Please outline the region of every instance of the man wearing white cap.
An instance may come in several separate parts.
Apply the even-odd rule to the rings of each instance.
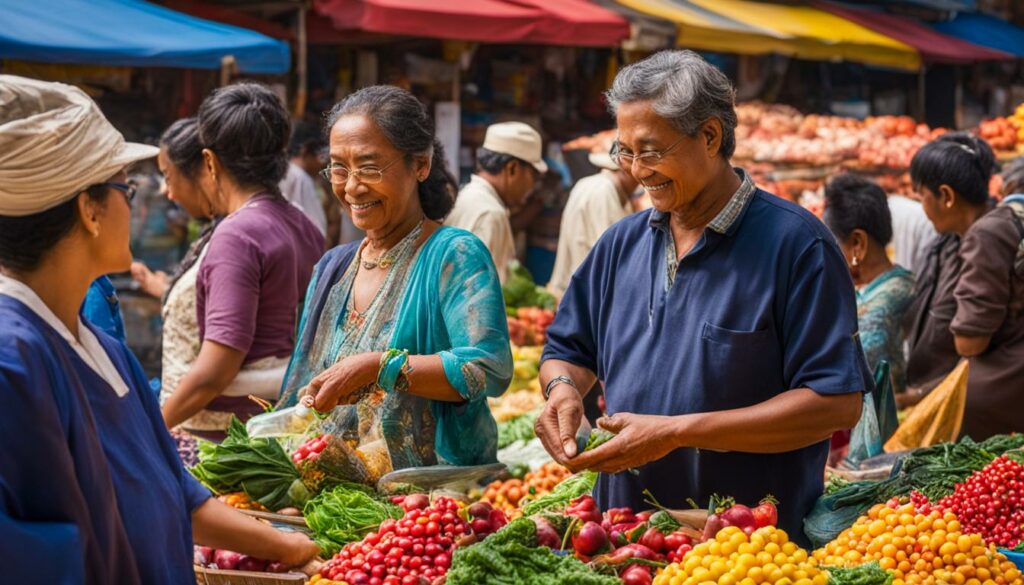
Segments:
[[[79,317],[88,285],[103,274],[128,270],[132,261],[129,246],[130,203],[135,188],[127,183],[126,166],[157,155],[156,147],[127,143],[90,98],[75,87],[0,74],[0,324],[0,445],[0,563],[4,568],[4,583],[169,584],[192,582],[193,535],[204,544],[298,564],[317,554],[318,547],[304,536],[280,533],[219,503],[181,465],[141,366],[125,345]]]
[[[510,209],[521,205],[533,189],[540,173],[547,172],[547,165],[542,159],[542,142],[539,133],[527,124],[518,122],[492,124],[487,130],[483,147],[478,151],[477,160],[478,169],[468,184],[461,189],[452,212],[445,220],[446,225],[464,229],[477,235],[489,249],[502,283],[506,279],[508,263],[516,257],[514,237],[509,219]]]
[[[638,182],[630,173],[619,168],[607,153],[590,153],[589,158],[591,164],[601,169],[599,173],[580,179],[573,188],[562,215],[556,260],[548,287],[560,298],[564,293],[573,274],[589,253],[600,236],[612,225],[631,213],[630,195],[637,189]]]

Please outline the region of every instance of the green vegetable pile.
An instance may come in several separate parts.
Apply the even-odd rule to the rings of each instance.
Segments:
[[[550,492],[522,506],[523,515],[529,516],[550,510],[562,510],[573,500],[580,496],[591,493],[596,483],[597,473],[590,471],[584,471],[569,477],[560,483]]]
[[[199,463],[189,470],[196,478],[214,492],[219,494],[243,491],[253,500],[272,510],[303,505],[310,496],[303,484],[298,472],[287,454],[275,438],[250,438],[244,425],[234,416],[229,425],[226,439],[220,444],[204,441],[199,441]]]
[[[511,261],[508,267],[508,276],[502,290],[507,309],[513,309],[523,307],[537,307],[550,310],[555,310],[557,306],[554,296],[542,287],[537,286],[532,276],[526,268],[516,261]]]
[[[829,567],[825,568],[829,575],[829,585],[891,585],[893,581],[893,576],[891,572],[881,568],[876,560],[856,567],[849,568]]]
[[[491,585],[557,585],[569,583],[576,585],[620,585],[621,581],[617,577],[597,574],[584,564],[571,556],[558,556],[549,548],[536,546],[536,530],[533,522],[525,517],[513,521],[483,542],[465,548],[457,549],[453,557],[452,566],[446,577],[446,585],[478,585],[484,583]]]
[[[308,526],[313,530],[315,542],[319,545],[325,556],[333,556],[346,544],[360,540],[370,532],[376,530],[383,521],[390,518],[397,520],[403,518],[403,510],[399,507],[385,502],[378,498],[371,488],[358,484],[344,483],[324,491],[306,503],[303,512]]]
[[[513,418],[505,422],[498,424],[498,449],[502,449],[519,440],[528,441],[532,440],[536,435],[534,429],[535,423],[540,414],[541,409],[536,409]]]
[[[805,520],[805,531],[815,545],[820,546],[834,538],[874,504],[918,491],[934,502],[952,493],[955,486],[1008,450],[1020,448],[1024,443],[1024,434],[998,435],[978,444],[967,437],[956,443],[945,443],[915,450],[897,462],[889,478],[881,481],[831,482],[811,513]]]

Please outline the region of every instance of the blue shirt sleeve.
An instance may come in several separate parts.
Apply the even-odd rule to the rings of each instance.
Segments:
[[[835,245],[819,237],[799,255],[792,270],[785,303],[783,323],[783,341],[784,375],[788,388],[809,388],[820,394],[836,394],[870,391],[873,386],[872,377],[866,363],[859,338],[854,287],[845,261]]]

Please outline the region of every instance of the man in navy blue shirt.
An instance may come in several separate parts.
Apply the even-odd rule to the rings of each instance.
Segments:
[[[728,163],[735,147],[734,92],[726,76],[690,51],[665,51],[622,70],[608,94],[619,132],[612,154],[647,189],[655,209],[619,221],[600,240],[573,277],[549,332],[540,375],[549,402],[537,425],[538,434],[555,460],[571,468],[601,470],[596,493],[600,506],[644,508],[645,488],[668,507],[685,507],[688,498],[704,503],[716,492],[752,506],[769,492],[779,499],[780,526],[803,542],[802,520],[821,493],[829,438],[835,430],[852,428],[860,417],[862,394],[872,383],[858,339],[854,289],[843,256],[824,224],[803,209],[756,188],[748,175]],[[595,450],[579,454],[573,441],[583,413],[581,396],[598,378],[604,382],[608,415],[598,423],[618,436]]]

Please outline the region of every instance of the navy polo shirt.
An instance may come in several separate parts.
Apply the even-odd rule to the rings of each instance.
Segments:
[[[790,389],[807,387],[821,394],[859,393],[871,388],[871,378],[858,338],[854,288],[844,259],[832,235],[818,219],[800,207],[755,188],[743,171],[738,171],[744,184],[677,267],[666,214],[651,210],[628,217],[609,228],[574,275],[552,324],[543,358],[564,360],[594,371],[605,384],[607,411],[665,415],[719,411],[756,405]],[[730,495],[751,506],[770,493],[779,499],[780,526],[802,541],[802,521],[822,492],[828,440],[805,448],[778,454],[757,454],[684,448],[638,469],[638,476],[627,472],[601,476],[595,493],[602,508],[621,506],[645,509],[643,490],[648,488],[665,507],[687,507],[689,497],[704,507],[712,494]]]

